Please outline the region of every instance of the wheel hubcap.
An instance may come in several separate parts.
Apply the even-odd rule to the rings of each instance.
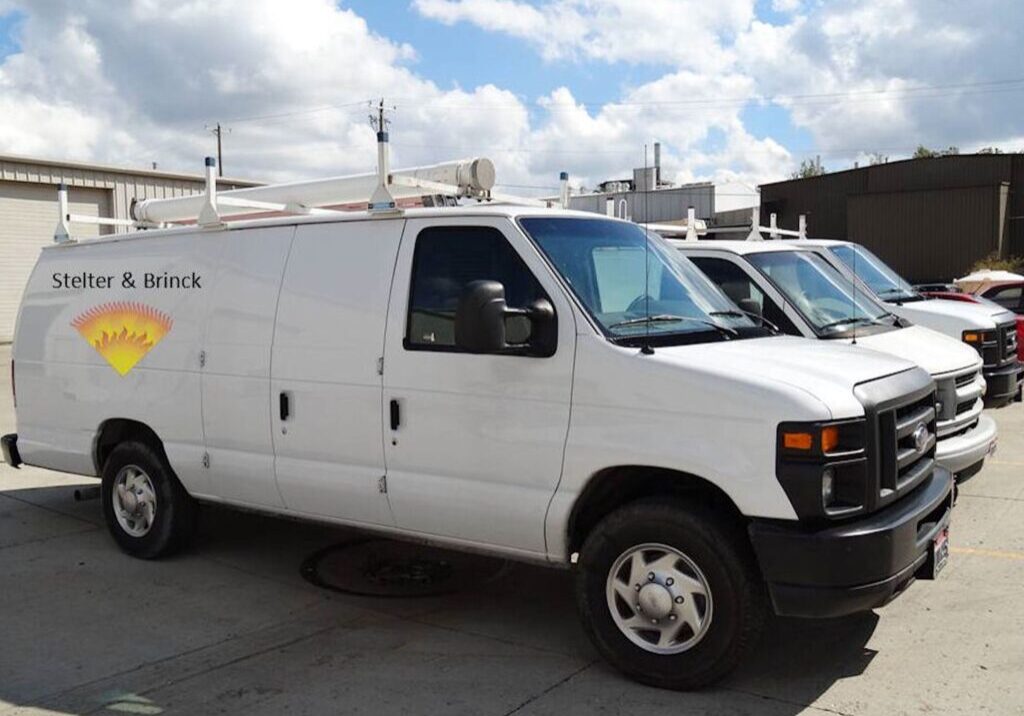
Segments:
[[[122,468],[115,477],[112,498],[114,512],[118,523],[122,530],[133,537],[142,537],[149,532],[153,524],[157,508],[155,489],[148,475],[140,468],[134,465],[129,465]]]
[[[662,654],[678,653],[694,647],[706,634],[712,619],[712,598],[706,577],[693,560],[675,548],[661,544],[644,544],[626,550],[614,563],[608,575],[606,593],[609,609],[614,622],[628,639],[647,651]]]

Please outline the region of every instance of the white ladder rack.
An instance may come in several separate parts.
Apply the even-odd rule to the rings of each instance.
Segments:
[[[59,220],[53,237],[56,243],[72,242],[71,224],[94,224],[138,229],[161,228],[176,224],[195,223],[206,229],[222,228],[230,218],[252,218],[253,213],[272,212],[305,215],[338,215],[342,205],[365,202],[371,215],[401,213],[396,200],[438,195],[509,204],[545,207],[565,203],[566,188],[557,200],[537,200],[494,192],[495,168],[490,159],[482,157],[391,171],[389,165],[388,132],[377,131],[378,167],[376,173],[371,173],[268,185],[217,192],[216,160],[209,156],[205,160],[205,191],[201,194],[164,199],[133,200],[130,219],[116,219],[70,214],[67,187],[62,183],[58,188]]]

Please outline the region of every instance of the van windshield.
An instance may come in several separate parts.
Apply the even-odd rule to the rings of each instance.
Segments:
[[[738,337],[751,334],[764,335],[735,305],[694,266],[657,236],[648,234],[637,224],[599,219],[555,217],[521,218],[520,224],[563,277],[578,298],[609,337],[632,344],[631,339],[656,338],[661,345],[672,342],[672,336],[679,337],[681,342],[690,342],[698,335],[707,340]]]
[[[824,337],[837,337],[860,325],[878,323],[890,313],[862,291],[858,292],[852,280],[829,264],[826,260],[812,252],[795,250],[748,254],[747,259],[776,285],[787,301],[796,308],[818,334]]]
[[[921,297],[913,287],[880,259],[867,249],[857,244],[842,244],[829,247],[834,254],[856,274],[874,293],[887,302],[900,302],[921,300]]]

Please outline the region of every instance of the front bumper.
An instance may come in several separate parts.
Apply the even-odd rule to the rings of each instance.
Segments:
[[[23,463],[17,448],[17,434],[9,434],[0,437],[0,451],[2,451],[3,458],[5,462],[15,468],[17,468]]]
[[[943,438],[938,441],[936,449],[936,461],[956,476],[984,461],[986,457],[995,452],[998,438],[998,433],[995,421],[987,415],[981,414],[975,426],[966,432],[953,437]]]
[[[782,616],[811,617],[833,617],[872,609],[883,605],[902,592],[929,563],[933,539],[949,522],[953,499],[953,474],[938,465],[931,476],[911,494],[887,507],[864,518],[814,530],[798,524],[763,520],[751,522],[748,529],[776,613]]]
[[[1021,365],[1017,360],[1010,364],[999,368],[985,369],[983,373],[987,386],[984,402],[986,407],[1001,407],[1011,402],[1021,394],[1022,369]]]

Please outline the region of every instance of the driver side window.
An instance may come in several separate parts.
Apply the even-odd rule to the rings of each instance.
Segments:
[[[508,308],[525,308],[538,299],[547,297],[539,283],[501,232],[493,227],[454,227],[433,227],[425,229],[417,236],[413,262],[405,344],[406,349],[458,351],[455,345],[455,314],[458,303],[466,284],[480,280],[494,280],[503,284]],[[513,316],[506,319],[506,338],[509,344],[521,344],[530,339],[531,322],[523,316]]]
[[[802,335],[778,304],[765,294],[745,271],[734,263],[725,259],[696,256],[691,259],[737,306],[743,309],[746,301],[752,301],[760,310],[762,316],[786,334],[795,335]]]

